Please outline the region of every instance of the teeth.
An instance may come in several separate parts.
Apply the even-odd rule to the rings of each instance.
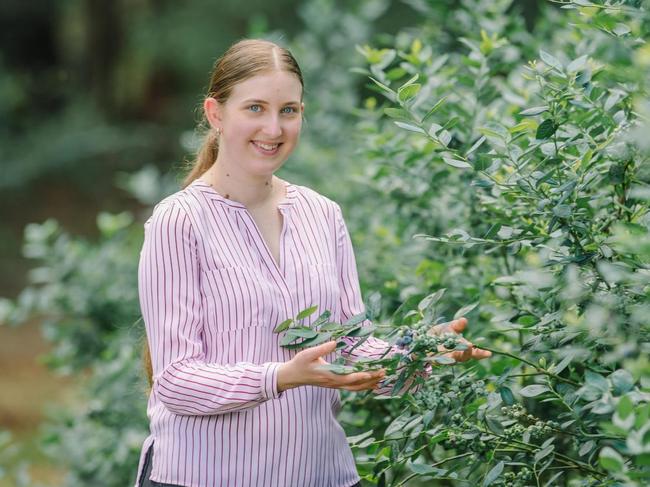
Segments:
[[[260,143],[261,142],[256,142],[254,143],[265,150],[273,150],[277,148],[279,144],[272,144],[272,145]]]

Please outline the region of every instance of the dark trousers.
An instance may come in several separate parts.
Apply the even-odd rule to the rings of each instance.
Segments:
[[[140,481],[139,487],[182,487],[177,485],[171,484],[164,484],[153,481],[149,479],[152,470],[152,466],[153,444],[149,448],[146,455],[143,467],[143,472]]]
[[[140,487],[183,487],[173,484],[164,484],[149,480],[151,474],[152,466],[153,444],[152,444],[147,452],[144,463],[143,468],[143,472],[140,481]],[[361,487],[361,482],[355,484],[350,487]]]

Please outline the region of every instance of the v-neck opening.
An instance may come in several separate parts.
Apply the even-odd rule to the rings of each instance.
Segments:
[[[257,223],[249,211],[246,211],[245,213],[250,223],[253,227],[262,246],[268,257],[272,262],[273,266],[277,272],[282,278],[284,281],[284,247],[285,247],[284,243],[287,226],[287,220],[288,216],[284,213],[282,209],[278,207],[277,210],[280,214],[282,218],[279,241],[279,257],[277,262],[272,252],[269,244],[264,237]]]
[[[253,239],[252,243],[256,252],[262,260],[267,262],[269,270],[276,275],[285,286],[287,285],[286,276],[286,236],[289,226],[290,210],[295,202],[298,190],[292,183],[282,180],[286,187],[285,198],[276,205],[276,210],[280,212],[282,218],[279,243],[279,257],[277,261],[272,253],[269,244],[265,239],[260,229],[248,208],[242,203],[226,198],[222,195],[211,185],[205,181],[197,178],[187,187],[192,186],[199,190],[208,200],[215,201],[226,207],[228,210],[232,210],[234,215],[238,215]]]

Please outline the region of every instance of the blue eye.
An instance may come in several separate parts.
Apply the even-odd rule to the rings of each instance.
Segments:
[[[261,111],[261,106],[257,104],[256,104],[249,106],[249,110],[253,111],[254,112],[259,112],[259,110],[255,110],[254,108],[256,107],[260,109]]]
[[[287,112],[282,112],[285,113],[295,113],[297,112],[296,108],[292,107],[285,107],[283,110],[289,109],[291,111]]]

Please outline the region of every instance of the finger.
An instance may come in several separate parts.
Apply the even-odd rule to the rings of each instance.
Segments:
[[[478,348],[474,348],[472,352],[472,358],[478,360],[484,359],[492,356],[492,352]]]
[[[351,374],[347,376],[347,380],[345,384],[351,386],[355,386],[370,382],[374,382],[380,380],[385,376],[385,372],[365,372],[359,373]]]
[[[438,347],[438,351],[442,352],[447,351],[453,352],[457,352],[459,353],[467,350],[471,350],[474,346],[473,346],[472,342],[469,341],[463,338],[458,338],[457,340],[457,344],[461,344],[464,345],[464,350],[459,350],[452,348],[447,348],[443,345],[439,345]]]
[[[454,333],[461,333],[465,328],[467,324],[467,319],[463,317],[456,320],[431,327],[427,333],[428,335],[433,336],[440,335],[440,334],[453,332]]]
[[[333,340],[317,346],[307,348],[301,351],[298,355],[307,360],[312,361],[331,353],[336,349],[336,341]]]
[[[352,391],[371,390],[375,389],[379,387],[379,380],[375,380],[375,381],[366,382],[361,384],[354,385],[342,386],[341,389]]]
[[[472,358],[473,350],[474,350],[473,345],[469,342],[467,342],[467,348],[464,350],[458,350],[454,352],[451,352],[453,358],[458,362],[464,362]]]
[[[449,330],[454,332],[456,333],[460,333],[466,328],[467,324],[467,319],[464,317],[462,317],[449,323]]]

